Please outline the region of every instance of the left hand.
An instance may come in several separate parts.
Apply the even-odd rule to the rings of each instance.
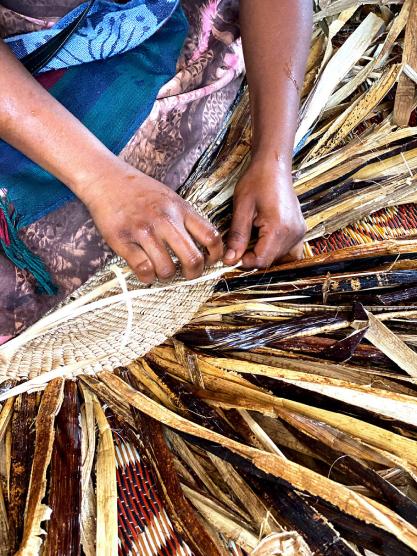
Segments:
[[[306,232],[306,226],[297,197],[293,188],[291,172],[291,162],[280,162],[269,160],[263,161],[253,161],[237,185],[234,194],[234,208],[232,222],[227,241],[226,253],[224,259],[225,264],[232,265],[242,259],[244,268],[267,268],[279,259],[292,260],[298,260],[303,258],[303,239]],[[247,250],[253,226],[258,227],[258,238],[253,250]]]

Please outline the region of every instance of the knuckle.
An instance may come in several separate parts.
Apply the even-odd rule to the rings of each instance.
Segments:
[[[280,221],[279,225],[274,226],[273,231],[274,236],[278,239],[287,238],[291,241],[294,240],[294,244],[303,239],[307,231],[307,227],[304,219],[302,218],[297,222],[293,223]]]
[[[150,201],[148,206],[150,213],[151,213],[158,217],[164,213],[165,209],[164,203],[161,202],[161,199],[157,199],[159,200],[154,200]]]
[[[152,264],[148,261],[137,263],[133,270],[137,273],[144,274],[149,274],[153,273],[153,269]]]
[[[173,214],[166,212],[164,212],[161,216],[161,220],[163,220],[163,222],[170,225],[174,228],[176,228],[178,224],[178,218],[176,214],[175,213]]]
[[[186,264],[188,268],[195,269],[199,269],[204,263],[204,259],[203,255],[199,252],[198,252],[190,254],[187,258],[186,263]]]
[[[177,200],[176,204],[179,209],[186,214],[190,216],[195,216],[200,217],[200,216],[196,210],[195,210],[191,204],[180,197],[179,197],[175,199]]]
[[[212,229],[207,232],[206,237],[206,246],[209,247],[214,247],[218,245],[221,240],[221,236],[219,232],[215,229]]]
[[[229,240],[236,242],[241,242],[245,241],[245,234],[238,230],[231,230],[229,234]]]
[[[279,226],[275,227],[272,229],[272,233],[274,240],[274,241],[278,241],[287,236],[289,231],[289,227],[284,224],[284,225]]]
[[[158,205],[158,207],[154,209],[155,215],[157,219],[161,220],[165,220],[169,218],[170,218],[172,213],[175,212],[175,207],[174,205],[170,205],[163,203],[165,204]]]
[[[124,243],[129,243],[133,241],[133,235],[130,229],[125,227],[120,227],[122,228],[118,228],[116,232],[116,236],[118,240]]]
[[[153,230],[154,232],[153,225],[149,223],[142,223],[139,227],[139,233],[142,238],[147,238],[153,235]]]
[[[142,261],[136,265],[136,269],[142,272],[152,272],[153,269],[152,264],[150,261]]]
[[[173,265],[171,266],[166,266],[162,267],[158,273],[159,277],[164,280],[170,279],[171,278],[175,275],[176,269]]]

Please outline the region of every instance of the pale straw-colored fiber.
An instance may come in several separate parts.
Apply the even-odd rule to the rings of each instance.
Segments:
[[[90,374],[127,365],[170,337],[190,320],[199,308],[212,294],[214,286],[224,272],[230,270],[219,265],[215,268],[207,269],[201,279],[186,281],[178,275],[169,285],[159,284],[150,287],[142,285],[120,258],[116,258],[56,308],[21,335],[0,348],[0,382],[14,380],[19,381],[33,379],[40,375],[69,367],[72,374],[86,373]]]

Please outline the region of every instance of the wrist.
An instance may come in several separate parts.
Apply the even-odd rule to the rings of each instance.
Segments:
[[[278,171],[286,171],[291,172],[292,168],[292,154],[287,151],[283,151],[278,149],[253,149],[251,157],[251,166],[266,167],[272,170],[274,169]]]
[[[88,167],[78,167],[76,171],[71,174],[71,176],[66,184],[71,190],[87,207],[93,199],[96,198],[98,193],[104,189],[109,181],[110,176],[113,183],[117,179],[116,175],[124,170],[125,162],[111,152],[104,152],[96,155],[93,165],[89,163]]]
[[[252,151],[251,164],[261,165],[263,166],[268,165],[272,167],[275,167],[281,170],[292,170],[292,154],[289,150],[264,148],[265,149],[253,148]]]

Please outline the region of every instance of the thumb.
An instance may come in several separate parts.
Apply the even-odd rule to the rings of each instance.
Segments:
[[[295,261],[304,259],[304,241],[302,241],[297,244],[289,251],[288,255]]]
[[[226,250],[224,261],[227,264],[234,264],[238,262],[246,251],[250,240],[253,223],[254,213],[254,208],[252,204],[247,202],[237,201],[235,204],[231,226],[227,237]]]

